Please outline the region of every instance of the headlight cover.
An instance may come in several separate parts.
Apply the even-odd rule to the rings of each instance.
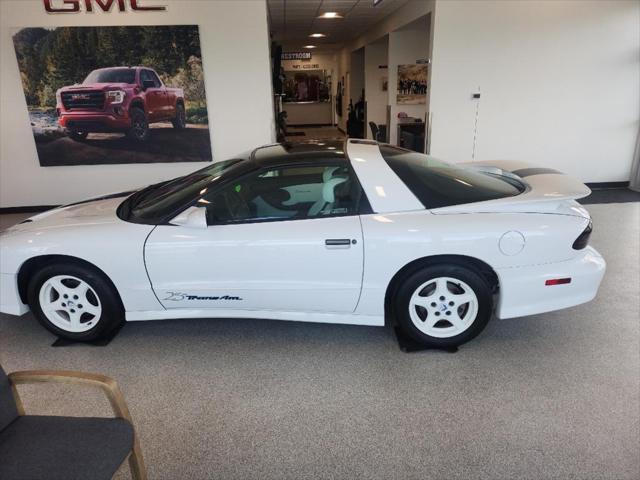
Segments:
[[[120,104],[124,102],[125,96],[126,95],[124,91],[120,90],[116,90],[112,91],[108,91],[107,93],[107,97],[109,100],[111,104]]]

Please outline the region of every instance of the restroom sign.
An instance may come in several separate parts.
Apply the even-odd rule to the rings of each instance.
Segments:
[[[313,57],[312,56],[311,52],[283,52],[281,55],[281,60],[309,60]]]

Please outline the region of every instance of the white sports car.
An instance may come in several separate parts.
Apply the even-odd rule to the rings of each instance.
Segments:
[[[192,174],[137,190],[68,205],[39,214],[4,232],[0,238],[1,280],[0,311],[20,316],[30,309],[42,324],[57,335],[76,340],[91,340],[109,334],[124,321],[206,317],[257,318],[383,326],[386,320],[396,322],[408,336],[431,347],[454,347],[480,334],[494,311],[499,319],[531,315],[581,304],[594,299],[605,270],[605,260],[587,244],[592,227],[589,213],[574,200],[591,193],[582,183],[554,170],[508,161],[450,165],[428,156],[370,141],[354,140],[268,145],[235,159],[214,163]]]

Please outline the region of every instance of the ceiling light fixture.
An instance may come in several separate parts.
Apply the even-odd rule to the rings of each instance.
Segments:
[[[309,49],[313,49],[317,47],[314,45],[306,45],[302,48]]]
[[[343,18],[343,16],[336,12],[326,12],[318,16],[318,18],[335,19]]]
[[[326,37],[326,35],[322,33],[313,33],[309,35],[309,37],[316,38],[321,38]]]

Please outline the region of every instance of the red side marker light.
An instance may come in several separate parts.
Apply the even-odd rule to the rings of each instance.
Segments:
[[[557,279],[550,279],[545,281],[545,285],[548,286],[567,284],[571,283],[571,278],[561,278]]]

